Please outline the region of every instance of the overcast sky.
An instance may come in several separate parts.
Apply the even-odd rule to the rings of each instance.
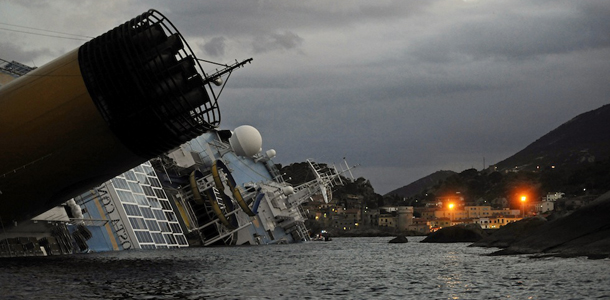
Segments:
[[[340,163],[345,156],[350,164],[360,164],[353,174],[369,179],[378,193],[386,193],[438,170],[462,171],[473,167],[479,169],[507,158],[558,126],[581,113],[595,109],[610,102],[610,1],[438,0],[434,1],[173,1],[4,1],[0,2],[0,58],[40,66],[153,7],[167,16],[182,33],[199,58],[226,63],[253,57],[253,63],[233,73],[220,99],[223,129],[231,129],[243,124],[254,125],[263,135],[263,149],[277,149],[276,163],[288,164],[311,158],[319,162]],[[58,38],[69,32],[74,39]]]

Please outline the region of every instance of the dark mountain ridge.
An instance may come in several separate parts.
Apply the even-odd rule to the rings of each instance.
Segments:
[[[521,170],[533,170],[538,168],[563,167],[571,168],[584,163],[606,160],[610,158],[610,105],[605,105],[600,108],[579,115],[543,136],[514,155],[496,164],[498,170],[512,169],[516,167]]]
[[[595,175],[594,181],[607,178],[609,171],[605,171],[606,175],[597,173],[604,172],[605,168],[610,160],[610,104],[577,116],[548,133],[515,154],[491,167],[487,171],[528,171],[541,171],[553,169],[554,171],[542,177],[548,181],[542,184],[548,186],[554,182],[553,186],[548,189],[556,188],[561,189],[568,182],[578,181],[576,177],[585,177]],[[457,173],[450,171],[439,171],[400,188],[391,191],[386,195],[396,195],[404,197],[410,197],[422,191],[432,187],[448,178],[455,178]],[[442,173],[445,177],[430,177],[441,172],[452,172],[450,173]],[[546,177],[564,177],[562,181]],[[587,178],[580,178],[580,181],[587,181]],[[584,186],[584,182],[577,184]],[[596,184],[594,186],[606,186]],[[501,177],[497,172],[497,177]]]
[[[412,183],[397,189],[390,191],[385,195],[396,195],[407,198],[418,194],[429,187],[434,185],[440,182],[457,173],[452,171],[441,170],[413,182]]]

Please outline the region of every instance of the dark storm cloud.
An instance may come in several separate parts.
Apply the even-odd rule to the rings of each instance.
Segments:
[[[263,36],[258,36],[253,40],[252,46],[254,53],[261,53],[279,49],[284,50],[290,50],[298,48],[303,42],[303,39],[296,34],[288,31],[281,33],[275,33]]]
[[[446,63],[492,59],[524,60],[543,57],[552,54],[562,54],[571,52],[610,47],[610,23],[607,18],[610,13],[610,2],[564,2],[560,3],[526,2],[502,2],[490,3],[483,8],[475,7],[473,17],[460,20],[458,27],[453,23],[443,23],[429,34],[416,41],[417,46],[410,50],[412,54],[424,61]]]
[[[165,1],[156,2],[173,14],[181,16],[180,23],[187,24],[183,29],[188,35],[198,30],[198,34],[211,35],[223,34],[233,36],[251,36],[263,33],[275,32],[279,28],[290,30],[294,28],[325,28],[340,27],[378,20],[388,21],[394,19],[399,19],[417,13],[436,1],[384,1],[380,2],[358,1],[333,2],[329,1],[301,1],[295,2],[273,1],[217,1],[185,1],[173,2],[169,7]]]
[[[431,1],[341,2],[337,4],[322,2],[287,3],[283,2],[210,2],[192,9],[183,3],[171,9],[187,24],[201,24],[186,27],[187,32],[195,28],[211,36],[220,34],[243,49],[252,49],[254,64],[238,72],[223,101],[223,124],[230,127],[249,122],[261,131],[266,146],[278,149],[277,161],[285,164],[311,157],[321,161],[336,162],[345,156],[351,161],[363,165],[356,173],[369,178],[378,192],[386,192],[440,169],[459,171],[471,167],[482,168],[484,159],[487,165],[500,161],[577,114],[596,108],[607,102],[610,63],[602,58],[608,55],[609,16],[607,1],[535,1]]]
[[[205,53],[209,55],[214,57],[223,56],[225,52],[226,42],[226,38],[222,37],[214,37],[208,42],[203,45],[203,49],[205,50]]]
[[[10,61],[16,61],[28,65],[35,65],[34,61],[39,57],[43,56],[58,55],[58,53],[47,48],[44,48],[32,50],[25,50],[19,46],[14,44],[9,41],[0,41],[0,58]]]
[[[204,59],[226,62],[254,57],[253,63],[235,71],[220,100],[224,128],[230,129],[243,124],[254,125],[263,134],[264,147],[278,150],[276,162],[285,164],[310,158],[323,162],[339,162],[344,155],[352,163],[362,164],[354,172],[371,180],[377,192],[385,193],[441,169],[459,171],[469,168],[497,163],[520,150],[544,134],[577,115],[608,103],[610,72],[610,1],[439,0],[435,1],[158,1],[144,2],[109,2],[81,1],[76,7],[68,2],[44,2],[44,10],[32,5],[30,20],[43,20],[54,13],[43,27],[64,30],[76,28],[88,35],[100,34],[153,6],[168,17]],[[40,49],[52,49],[54,56],[71,49],[61,40],[52,46],[39,39],[18,42],[5,38],[0,53],[15,53],[26,63],[31,60],[29,56],[48,56]],[[0,18],[9,19],[8,9],[0,9]],[[26,6],[18,3],[19,12]]]

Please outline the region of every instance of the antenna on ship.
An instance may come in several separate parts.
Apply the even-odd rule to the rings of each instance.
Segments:
[[[217,86],[221,86],[220,90],[217,96],[214,92],[210,86],[210,90],[215,100],[218,100],[233,70],[240,68],[246,64],[252,62],[253,58],[251,58],[238,62],[236,59],[234,63],[230,65],[226,64],[222,64],[206,60],[197,58],[197,60],[203,62],[220,66],[225,67],[219,71],[217,68],[215,73],[209,75],[204,73],[204,84],[210,85],[210,82]],[[227,74],[226,79],[222,80],[222,76]]]
[[[307,159],[307,161],[309,165],[315,176],[315,180],[317,181],[319,190],[322,194],[325,203],[329,203],[330,200],[328,194],[325,182],[320,175],[320,174],[309,159]],[[328,184],[332,184],[332,180],[330,180]]]
[[[345,157],[343,157],[343,159],[347,169],[344,171],[342,172],[348,171],[352,179],[355,180],[355,179],[351,171],[351,169],[352,169],[358,166],[359,165],[356,165],[352,167],[349,166]]]

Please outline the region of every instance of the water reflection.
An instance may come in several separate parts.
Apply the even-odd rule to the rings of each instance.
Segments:
[[[610,297],[609,275],[610,260],[563,259],[549,258],[535,260],[524,256],[498,257],[482,256],[493,249],[469,248],[464,244],[423,244],[415,242],[418,238],[410,238],[408,244],[387,244],[388,238],[367,238],[347,239],[335,238],[333,242],[251,247],[195,248],[178,250],[148,251],[134,251],[118,253],[104,253],[69,257],[14,259],[2,260],[0,266],[0,289],[6,299],[29,299],[34,298],[57,299],[246,299],[254,298],[271,299],[313,298],[318,299],[350,298],[363,299],[473,299],[488,298],[553,299]]]

